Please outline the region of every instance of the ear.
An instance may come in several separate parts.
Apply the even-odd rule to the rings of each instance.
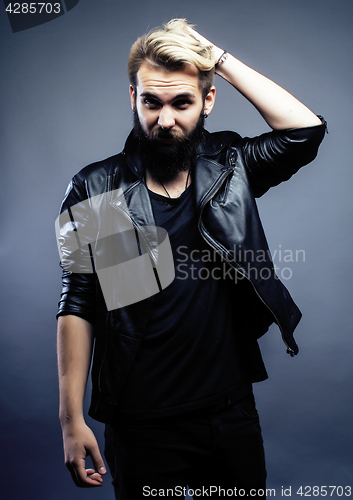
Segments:
[[[135,91],[134,87],[130,84],[129,89],[131,104],[132,109],[134,110],[135,108]]]
[[[213,108],[215,101],[216,94],[216,90],[215,86],[212,86],[210,89],[209,93],[206,96],[204,102],[204,110],[205,114],[209,115],[211,112]]]

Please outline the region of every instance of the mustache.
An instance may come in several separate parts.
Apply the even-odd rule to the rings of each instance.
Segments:
[[[187,139],[187,138],[184,134],[184,133],[178,130],[167,130],[160,128],[156,129],[151,132],[151,139],[154,140],[158,139],[163,140],[173,140],[177,142],[181,142]]]

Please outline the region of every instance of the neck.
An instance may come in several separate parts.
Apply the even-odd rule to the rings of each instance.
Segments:
[[[167,196],[171,198],[178,198],[186,189],[190,185],[191,181],[189,171],[182,171],[178,172],[177,176],[172,180],[163,182],[163,183],[158,180],[153,178],[149,171],[147,169],[146,174],[146,183],[149,190],[155,193],[163,196]]]

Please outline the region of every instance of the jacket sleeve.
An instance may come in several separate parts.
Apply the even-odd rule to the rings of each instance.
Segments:
[[[60,265],[63,269],[62,280],[62,291],[58,309],[57,317],[72,314],[80,317],[94,324],[95,319],[96,276],[90,250],[89,242],[91,235],[82,230],[89,215],[88,196],[83,182],[76,175],[69,185],[62,204],[59,216],[56,221],[56,234],[60,257]]]
[[[315,126],[302,128],[283,130],[275,130],[253,138],[245,138],[241,140],[241,148],[251,186],[256,197],[260,197],[272,187],[277,185],[287,180],[303,166],[313,161],[317,154],[318,148],[324,136],[326,128],[326,121],[320,116],[323,124]]]

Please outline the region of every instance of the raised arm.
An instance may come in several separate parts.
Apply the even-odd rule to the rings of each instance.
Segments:
[[[247,66],[228,53],[226,59],[220,64],[216,66],[216,73],[227,81],[254,105],[272,129],[281,130],[292,128],[299,128],[313,126],[321,124],[321,120],[304,105],[289,93],[278,85],[264,76]],[[204,45],[212,45],[216,62],[221,57],[224,51],[210,42],[193,29],[191,29],[192,34]]]
[[[65,462],[76,485],[80,487],[92,487],[102,485],[103,480],[101,476],[106,472],[96,439],[90,428],[86,425],[83,415],[83,402],[90,365],[92,353],[93,335],[90,323],[79,317],[71,315],[58,317],[57,351],[58,355],[59,385],[60,395],[60,405],[59,416],[62,428],[65,458]],[[85,469],[85,460],[87,455],[91,456],[95,469]]]

